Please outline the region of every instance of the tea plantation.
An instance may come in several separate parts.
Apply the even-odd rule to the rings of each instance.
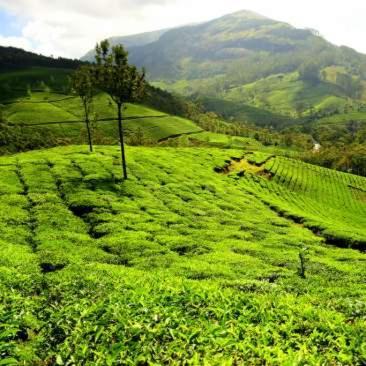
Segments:
[[[267,154],[209,148],[166,148],[128,147],[129,181],[120,181],[119,148],[97,146],[95,153],[89,154],[86,147],[70,146],[0,158],[0,365],[366,365],[366,179],[319,168],[286,158]]]
[[[68,138],[79,143],[85,143],[85,137],[82,132],[83,123],[71,123],[77,121],[84,121],[80,98],[68,95],[49,92],[32,92],[30,96],[20,98],[10,103],[6,101],[3,107],[4,118],[11,123],[24,125],[24,130],[31,134],[34,131],[39,131],[43,123],[60,122],[45,126],[60,138]],[[123,114],[126,119],[125,124],[126,132],[130,134],[140,129],[144,137],[155,142],[172,136],[203,131],[195,123],[187,119],[163,113],[143,105],[127,104]],[[94,122],[94,138],[106,138],[115,143],[118,130],[116,121],[107,120],[116,118],[116,107],[107,95],[101,93],[95,97],[92,115],[101,122]],[[139,119],[128,120],[132,117],[143,117]],[[28,126],[34,124],[38,126]]]

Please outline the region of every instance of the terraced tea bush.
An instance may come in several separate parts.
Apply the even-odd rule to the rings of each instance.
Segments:
[[[362,249],[366,249],[366,205],[362,195],[366,185],[365,178],[318,167],[295,160],[279,157],[268,160],[264,168],[271,174],[269,179],[261,177],[259,183],[253,186],[256,192],[266,203],[271,205],[276,211],[299,222],[324,236],[329,243],[345,247],[350,246]],[[248,179],[252,179],[249,175]]]
[[[80,99],[69,95],[41,92],[33,92],[30,97],[18,100],[11,104],[7,104],[4,108],[4,116],[10,123],[28,125],[40,123],[83,121],[82,107]],[[138,131],[142,133],[144,138],[155,143],[160,140],[173,136],[199,132],[203,130],[194,123],[187,119],[163,113],[152,108],[141,105],[127,104],[123,114],[126,119],[124,125],[128,136],[133,135]],[[87,139],[87,131],[82,123],[56,124],[48,126],[54,137],[75,143],[85,143]],[[116,143],[118,139],[118,129],[115,121],[104,121],[95,123],[94,130],[94,139],[103,143]],[[116,118],[115,110],[108,96],[104,94],[99,94],[95,97],[94,108],[94,117],[100,120],[111,118]],[[24,132],[31,133],[42,131],[39,126],[33,127],[23,127]],[[142,117],[142,119],[129,120],[130,117]]]
[[[94,154],[89,154],[85,146],[70,146],[0,158],[0,271],[0,363],[11,365],[89,365],[184,364],[231,365],[235,364],[302,365],[336,364],[345,365],[363,365],[366,361],[366,320],[365,253],[360,251],[365,238],[365,203],[362,198],[366,179],[335,172],[269,154],[205,148],[161,148],[131,147],[127,149],[130,179],[124,183],[119,180],[118,147],[96,146]],[[299,253],[305,246],[311,260],[306,263],[306,278],[298,277]],[[224,174],[215,172],[214,168],[233,163],[237,163]],[[330,239],[330,231],[337,239],[336,243]]]

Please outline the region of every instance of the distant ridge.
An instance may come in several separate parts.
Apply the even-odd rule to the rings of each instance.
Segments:
[[[165,33],[171,29],[170,28],[159,30],[147,32],[125,36],[118,36],[107,38],[112,46],[122,44],[127,48],[133,47],[144,46],[148,44],[157,41]],[[82,57],[81,60],[86,61],[90,61],[90,62],[94,61],[95,51],[91,49],[87,54]]]
[[[60,57],[58,58],[49,57],[31,52],[26,51],[22,49],[13,47],[8,47],[0,46],[0,71],[5,71],[17,69],[23,69],[27,67],[47,67],[56,68],[75,69],[83,63],[79,60],[74,60]]]

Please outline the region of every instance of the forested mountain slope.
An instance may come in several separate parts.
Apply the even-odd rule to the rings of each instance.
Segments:
[[[32,67],[49,67],[54,68],[75,69],[83,63],[79,60],[73,60],[59,57],[59,58],[48,57],[21,49],[13,47],[8,47],[0,46],[0,72],[8,71],[27,68]]]
[[[366,56],[346,47],[337,47],[322,38],[316,31],[308,29],[298,29],[288,24],[276,21],[248,11],[242,11],[201,24],[182,27],[158,33],[152,33],[151,42],[139,45],[126,41],[126,46],[130,53],[131,63],[147,67],[149,79],[159,86],[176,92],[188,95],[197,94],[206,98],[210,97],[234,103],[231,116],[236,116],[235,111],[240,106],[250,106],[292,117],[296,117],[304,113],[332,113],[347,107],[359,108],[365,96],[366,74]],[[92,60],[92,51],[86,59]]]

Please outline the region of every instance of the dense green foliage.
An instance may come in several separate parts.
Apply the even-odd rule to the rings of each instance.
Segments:
[[[0,155],[19,152],[20,151],[25,151],[66,144],[70,143],[70,140],[59,137],[61,136],[56,136],[53,130],[49,128],[44,128],[30,131],[19,126],[9,125],[6,121],[2,121],[0,117]]]
[[[322,149],[318,152],[305,153],[299,156],[303,160],[310,163],[345,172],[366,176],[366,143],[361,144],[354,144],[345,148],[337,146],[330,146]]]
[[[96,154],[88,154],[86,146],[61,148],[0,158],[0,234],[0,356],[3,364],[45,365],[58,364],[110,365],[121,364],[231,364],[306,365],[332,364],[353,365],[365,363],[365,253],[326,245],[322,236],[317,236],[291,219],[279,216],[274,201],[287,212],[310,214],[317,225],[326,224],[325,215],[344,215],[357,223],[357,240],[364,239],[365,179],[313,167],[293,161],[262,154],[247,155],[247,160],[237,161],[228,174],[215,173],[213,168],[222,166],[232,156],[242,157],[242,151],[208,149],[128,148],[130,181],[119,182],[118,147],[96,147]],[[356,227],[346,219],[340,225],[346,240],[355,239],[351,231]],[[299,256],[306,246],[305,276],[301,275]],[[264,165],[275,174],[271,179],[261,172]],[[321,197],[328,191],[335,195]]]
[[[70,92],[68,80],[71,70],[67,69],[48,68],[38,67],[33,67],[20,70],[5,72],[0,73],[0,102],[2,103],[11,102],[20,98],[25,98],[30,96],[34,91],[43,92],[56,92],[66,94]]]
[[[48,57],[30,52],[25,51],[21,49],[13,47],[6,47],[0,46],[0,72],[35,67],[57,68],[66,69],[75,69],[83,63],[79,60],[73,60],[59,57],[59,58]]]

